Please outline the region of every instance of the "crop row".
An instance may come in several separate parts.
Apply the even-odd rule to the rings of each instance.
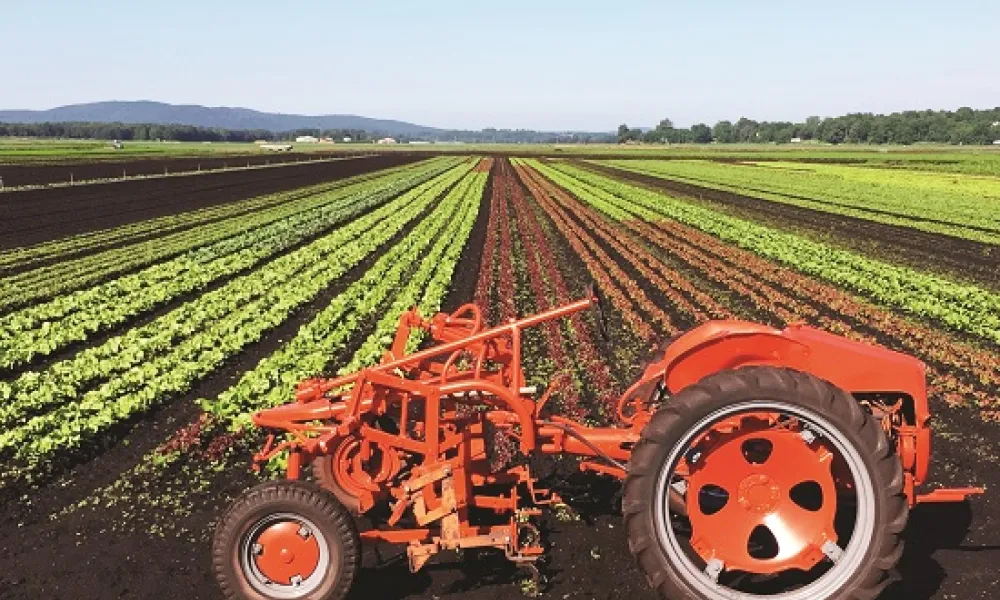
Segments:
[[[517,161],[515,167],[519,176],[532,194],[550,216],[557,227],[582,260],[597,283],[620,309],[625,320],[642,339],[651,345],[655,340],[680,332],[669,315],[650,299],[641,286],[612,259],[587,229],[574,222],[569,214],[559,208],[549,197],[553,191],[532,169],[526,168],[525,162]],[[648,315],[656,326],[651,325],[643,315]]]
[[[26,372],[11,385],[0,381],[0,399],[26,392],[37,393],[47,388],[54,402],[72,399],[74,394],[170,349],[173,344],[231,312],[241,303],[255,302],[269,292],[280,291],[279,286],[291,281],[293,276],[303,273],[311,276],[329,265],[321,262],[309,263],[308,259],[329,258],[335,252],[345,250],[357,236],[385,235],[374,228],[390,217],[412,218],[439,194],[461,176],[465,168],[459,167],[431,182],[424,184],[384,206],[300,249],[271,262],[267,267],[233,280],[221,288],[198,297],[148,324],[131,329],[102,345],[83,350],[71,359],[54,364],[40,373]],[[0,415],[17,414],[16,403],[0,408]],[[59,385],[71,382],[73,389],[61,391]],[[231,303],[219,303],[218,298],[232,297]],[[253,315],[244,310],[239,312],[248,320]],[[5,417],[0,417],[0,423],[10,425]]]
[[[507,163],[503,160],[498,167],[492,184],[491,207],[491,219],[488,226],[487,248],[498,247],[498,266],[482,262],[477,296],[481,298],[495,298],[498,318],[493,321],[502,323],[517,316],[547,309],[551,306],[545,290],[546,284],[537,263],[536,254],[530,246],[518,214],[515,210],[513,196],[518,190],[512,181]],[[526,332],[522,347],[522,360],[527,376],[547,377],[553,371],[574,376],[574,384],[562,393],[560,401],[567,409],[567,413],[580,415],[584,413],[580,400],[580,391],[583,387],[565,347],[557,322],[548,322],[533,330]]]
[[[974,402],[987,411],[996,411],[995,403],[989,400],[989,390],[1000,386],[1000,359],[993,353],[975,345],[962,342],[935,328],[908,320],[892,312],[748,251],[726,243],[697,229],[672,220],[650,218],[644,207],[626,198],[598,195],[580,187],[575,195],[584,201],[571,200],[565,205],[577,218],[594,220],[594,207],[602,213],[610,228],[599,228],[602,236],[621,239],[629,247],[644,245],[657,252],[663,261],[680,264],[684,271],[718,289],[715,296],[734,299],[732,308],[739,314],[747,315],[747,308],[740,309],[737,305],[749,303],[750,315],[779,325],[802,319],[858,341],[885,344],[916,356],[929,364],[929,378],[933,393],[952,403]],[[672,307],[675,313],[684,313],[685,306],[679,302]],[[756,294],[749,302],[745,294],[748,289]]]
[[[620,387],[613,377],[593,338],[593,328],[578,312],[567,320],[546,323],[543,330],[550,357],[555,363],[558,370],[573,369],[577,386],[563,396],[561,414],[581,416],[587,414],[599,422],[606,423]],[[537,310],[542,310],[565,304],[577,299],[571,295],[567,282],[555,261],[555,247],[543,226],[543,217],[529,202],[520,183],[506,160],[499,171],[499,179],[516,217],[515,226],[521,233],[521,247],[528,273],[528,285],[532,292]],[[586,392],[587,400],[581,404],[581,392]]]
[[[313,196],[389,174],[403,172],[412,165],[405,165],[297,189],[266,195],[123,225],[118,227],[69,236],[31,246],[17,248],[0,252],[0,272],[12,268],[23,271],[39,263],[55,260],[64,260],[71,256],[85,252],[93,252],[109,246],[128,243],[153,235],[160,237],[178,230],[197,226],[212,221],[252,213],[308,196]]]
[[[207,411],[172,435],[166,442],[147,454],[113,483],[97,490],[83,502],[68,508],[66,514],[84,505],[109,506],[139,497],[144,504],[158,507],[158,514],[179,510],[177,492],[190,496],[199,492],[192,488],[190,471],[218,469],[208,461],[218,461],[231,453],[250,412],[289,400],[298,380],[327,370],[333,357],[341,356],[353,347],[375,315],[386,314],[385,323],[380,323],[366,339],[377,340],[381,349],[395,328],[399,313],[417,304],[424,315],[438,310],[448,290],[461,253],[471,231],[487,179],[486,173],[472,172],[454,189],[431,216],[372,265],[361,279],[348,286],[290,340],[241,377],[237,383],[216,397],[199,401]],[[361,347],[348,359],[351,365],[368,364],[378,356]],[[188,461],[182,480],[175,480],[167,466],[182,460]],[[176,492],[164,491],[175,483],[180,487]]]
[[[296,213],[269,225],[225,239],[199,251],[197,257],[186,254],[126,276],[11,313],[0,318],[0,370],[13,368],[29,362],[36,356],[45,356],[71,343],[86,340],[92,333],[119,325],[133,317],[186,294],[249,269],[263,261],[330,228],[346,222],[382,204],[390,197],[398,193],[404,184],[370,188],[348,197],[301,213]],[[420,179],[406,179],[404,185],[417,184]]]
[[[840,214],[990,243],[1000,243],[1000,212],[987,208],[1000,202],[1000,180],[987,178],[851,166],[769,162],[753,163],[722,163],[711,161],[685,161],[616,160],[598,162],[620,169],[684,182],[831,213]]]
[[[188,257],[195,262],[204,262],[217,257],[212,251],[203,247],[292,216],[299,215],[335,202],[348,203],[358,200],[376,190],[389,194],[422,182],[457,164],[452,160],[419,163],[403,170],[349,185],[326,193],[308,196],[248,215],[239,215],[130,245],[115,248],[71,260],[59,262],[6,278],[4,283],[9,292],[0,299],[0,309],[8,309],[91,285],[119,274],[162,261],[186,252],[195,252]]]
[[[42,373],[27,373],[9,386],[0,387],[0,400],[22,412],[6,416],[13,423],[24,422],[0,434],[0,456],[12,456],[19,466],[14,475],[22,478],[43,467],[51,457],[75,450],[97,438],[111,426],[140,413],[174,395],[187,391],[193,383],[286,319],[292,311],[315,298],[317,294],[388,241],[422,213],[472,165],[463,165],[327,236],[271,262],[266,269],[258,269],[188,303],[143,327],[135,328]],[[24,416],[52,406],[53,410],[24,420]]]
[[[916,316],[935,320],[954,329],[980,337],[995,344],[1000,342],[1000,296],[978,287],[960,284],[938,277],[829,246],[795,234],[779,231],[761,224],[726,215],[699,205],[630,185],[563,163],[545,165],[533,161],[534,166],[547,177],[576,195],[583,193],[602,198],[624,198],[636,206],[639,216],[648,220],[668,218],[687,224],[767,258],[791,265],[802,272],[820,277],[837,285],[860,293],[886,305]]]
[[[475,219],[488,174],[471,172],[450,192],[436,211],[368,269],[362,277],[339,294],[291,340],[244,375],[239,382],[215,398],[202,401],[202,407],[218,421],[236,429],[247,427],[251,412],[289,400],[298,380],[329,370],[331,360],[343,351],[363,328],[363,324],[380,315],[374,330],[354,353],[352,359],[340,370],[349,370],[378,361],[402,312],[417,304],[425,315],[438,309],[447,290],[455,267]],[[386,310],[386,303],[391,300],[393,304]]]

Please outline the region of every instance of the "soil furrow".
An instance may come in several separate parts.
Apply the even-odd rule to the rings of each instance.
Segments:
[[[387,155],[321,163],[309,163],[256,171],[232,171],[180,178],[150,179],[72,187],[17,191],[4,194],[0,210],[0,248],[24,246],[94,230],[110,228],[134,222],[306,186],[376,170],[415,162],[418,158],[404,156]],[[190,179],[180,183],[176,179]]]

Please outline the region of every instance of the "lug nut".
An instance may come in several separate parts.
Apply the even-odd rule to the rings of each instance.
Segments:
[[[724,569],[724,563],[720,559],[714,558],[707,562],[707,564],[704,572],[712,581],[717,583],[720,575]]]
[[[843,554],[843,550],[835,542],[828,540],[822,545],[821,550],[832,562],[837,563]]]

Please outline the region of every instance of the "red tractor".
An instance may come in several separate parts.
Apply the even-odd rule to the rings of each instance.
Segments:
[[[624,481],[623,510],[630,552],[661,598],[814,600],[828,598],[875,598],[892,580],[910,507],[921,502],[958,502],[982,489],[941,489],[922,495],[915,490],[927,479],[931,440],[924,364],[911,357],[797,325],[781,330],[739,321],[708,322],[671,341],[619,400],[617,427],[592,427],[550,413],[548,402],[560,381],[542,392],[526,386],[521,364],[524,329],[591,308],[603,319],[596,288],[587,299],[488,329],[474,304],[425,320],[412,310],[402,315],[392,346],[378,365],[335,379],[309,379],[299,384],[294,402],[253,414],[255,425],[278,432],[254,458],[258,464],[287,451],[287,479],[255,486],[235,501],[217,527],[213,548],[214,569],[226,597],[261,599],[343,599],[360,568],[362,542],[404,544],[412,572],[441,550],[492,548],[529,570],[544,551],[531,518],[559,497],[538,486],[527,459],[538,453],[581,456],[580,468]],[[425,330],[434,344],[425,350],[405,353],[413,327]],[[359,533],[354,516],[371,515],[375,526]],[[300,480],[309,468],[316,483]]]

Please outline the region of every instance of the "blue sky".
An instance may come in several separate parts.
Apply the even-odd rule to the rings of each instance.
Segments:
[[[922,108],[992,107],[1000,105],[1000,0],[935,2],[882,0],[825,2],[713,1],[658,2],[520,1],[489,2],[225,1],[102,1],[1,0],[0,13],[0,108],[44,108],[85,101],[147,99],[309,114],[344,113],[405,120],[431,126],[478,129],[489,126],[512,128],[610,130],[622,122],[647,127],[667,116],[680,125],[740,118],[799,120],[813,114],[830,116],[852,111],[886,112]]]

